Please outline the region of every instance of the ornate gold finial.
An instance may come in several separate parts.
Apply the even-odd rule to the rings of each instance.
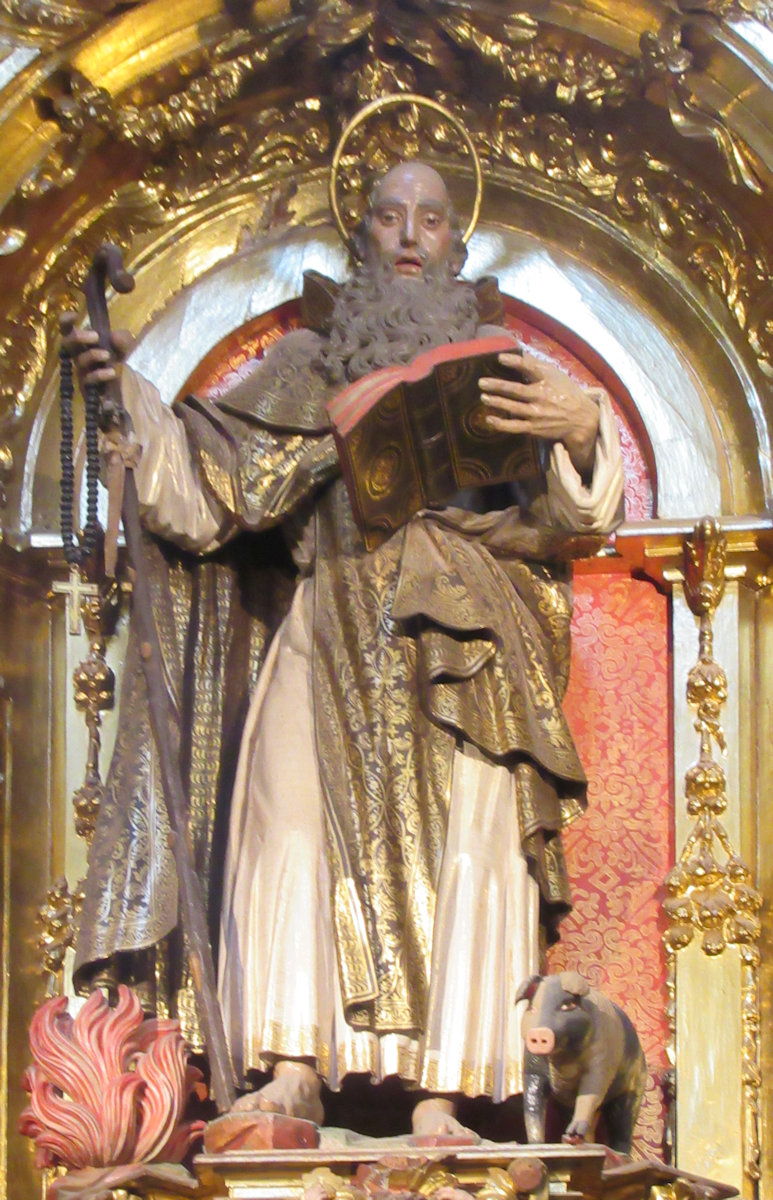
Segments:
[[[727,543],[717,519],[710,517],[705,517],[695,525],[692,537],[686,539],[684,548],[685,592],[688,604],[695,615],[712,617],[724,594],[724,575]]]
[[[727,542],[717,521],[708,517],[698,523],[684,545],[684,582],[687,604],[700,621],[698,662],[689,672],[686,691],[689,704],[696,709],[695,727],[699,737],[699,757],[684,775],[687,812],[695,820],[678,860],[664,882],[668,894],[663,906],[669,923],[664,938],[668,969],[668,1015],[672,1038],[675,1033],[675,956],[700,932],[702,949],[709,957],[721,954],[729,944],[738,946],[743,968],[742,996],[744,1109],[745,1118],[745,1170],[750,1179],[759,1179],[758,1094],[759,978],[758,980],[761,894],[753,887],[750,870],[735,851],[720,818],[727,808],[726,775],[713,753],[714,744],[725,754],[726,744],[720,714],[728,695],[727,676],[713,657],[713,617],[723,595]]]
[[[351,213],[347,221],[342,213],[339,186],[345,148],[356,132],[373,117],[389,109],[404,107],[427,110],[442,118],[442,125],[450,124],[462,139],[470,154],[474,169],[476,192],[471,217],[461,238],[466,243],[474,231],[479,217],[482,200],[483,182],[480,160],[471,135],[462,121],[437,101],[415,93],[405,92],[380,97],[367,104],[355,114],[344,129],[335,148],[330,171],[328,192],[330,207],[340,236],[354,256],[358,257],[351,235]],[[379,147],[380,153],[372,159],[377,166],[386,168],[390,160],[396,163],[402,158],[415,156],[411,152],[406,153],[405,143],[388,144],[389,138],[387,134],[386,144]],[[435,136],[438,146],[442,143],[443,133],[436,131]],[[363,181],[358,179],[358,186],[362,186]]]
[[[90,844],[94,834],[98,813],[105,793],[99,770],[99,754],[101,746],[101,712],[112,707],[114,700],[115,677],[105,658],[105,641],[103,629],[104,602],[100,596],[87,596],[81,603],[81,614],[90,642],[89,655],[76,669],[73,676],[75,705],[84,712],[89,737],[85,778],[83,783],[73,796],[76,832]]]
[[[42,953],[42,969],[56,980],[62,971],[67,950],[74,942],[77,915],[79,911],[83,896],[80,886],[71,895],[66,878],[60,877],[52,883],[46,894],[46,898],[37,915],[42,931],[38,940],[38,946]]]

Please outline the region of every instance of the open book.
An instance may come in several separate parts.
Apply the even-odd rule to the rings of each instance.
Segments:
[[[515,435],[492,429],[487,423],[488,408],[481,402],[478,380],[486,376],[517,377],[499,364],[498,354],[515,349],[512,337],[500,335],[436,347],[417,356],[410,364],[381,368],[348,386],[327,404],[354,515],[368,549],[374,549],[422,508],[443,505],[462,489],[535,476],[541,472],[538,440],[527,435]]]

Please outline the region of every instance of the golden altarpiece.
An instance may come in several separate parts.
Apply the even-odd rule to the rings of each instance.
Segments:
[[[166,401],[259,350],[290,322],[305,268],[341,279],[347,266],[326,199],[331,156],[343,126],[368,100],[402,91],[436,98],[465,122],[483,166],[485,199],[465,275],[496,274],[517,328],[607,383],[621,412],[632,480],[626,521],[605,551],[576,569],[574,720],[590,760],[591,802],[586,828],[569,847],[578,911],[551,965],[585,970],[631,1012],[644,1038],[651,1075],[636,1156],[670,1158],[681,1171],[725,1181],[746,1196],[773,1196],[772,871],[766,853],[773,831],[768,795],[773,765],[771,426],[773,419],[773,8],[767,0],[543,0],[539,3],[389,0],[0,0],[0,629],[0,784],[2,799],[2,971],[0,975],[0,1188],[13,1198],[41,1188],[29,1145],[17,1132],[30,1016],[44,997],[67,988],[72,932],[93,814],[116,725],[111,679],[85,585],[65,567],[59,534],[59,423],[56,404],[59,313],[83,305],[80,289],[92,254],[105,239],[120,245],[137,289],[111,300],[112,323],[139,336],[132,361],[157,383]],[[352,194],[366,170],[402,156],[423,156],[440,168],[462,213],[472,205],[472,161],[452,127],[405,110],[351,154]],[[107,640],[107,661],[119,677],[126,635],[123,621]],[[247,1171],[228,1179],[229,1194],[251,1195]],[[195,1025],[181,993],[179,1016]]]

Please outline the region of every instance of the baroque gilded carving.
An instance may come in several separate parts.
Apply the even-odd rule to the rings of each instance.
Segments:
[[[748,231],[750,225],[663,153],[644,148],[624,102],[641,100],[652,81],[685,99],[688,76],[697,69],[679,15],[642,40],[642,58],[622,55],[519,11],[502,20],[493,8],[441,1],[428,13],[411,0],[331,0],[314,6],[311,21],[285,10],[268,27],[245,24],[181,62],[157,81],[117,96],[73,68],[60,71],[40,87],[39,102],[61,130],[61,137],[21,183],[0,233],[0,252],[12,270],[17,253],[28,255],[32,270],[0,318],[0,346],[5,362],[0,411],[8,452],[14,450],[13,429],[51,362],[58,312],[73,305],[93,251],[104,240],[116,241],[128,256],[138,236],[164,229],[197,204],[196,221],[225,188],[265,182],[277,199],[267,198],[255,230],[291,220],[282,172],[320,166],[351,110],[376,95],[411,89],[427,91],[463,115],[490,173],[519,182],[542,179],[561,196],[577,192],[617,225],[637,230],[699,287],[724,307],[743,334],[761,371],[773,380],[771,269],[767,253]],[[136,158],[132,178],[80,205],[69,239],[27,245],[26,215],[38,204],[58,204],[64,186],[76,190],[94,157],[120,148]],[[302,58],[318,90],[288,103],[245,104],[256,87],[286,85],[286,67]],[[404,117],[391,142],[403,154],[422,149],[416,128]],[[439,126],[422,145],[437,157],[457,158],[455,142]],[[745,151],[716,122],[711,135],[742,171]],[[59,7],[86,20],[106,7],[97,0],[63,1]],[[590,119],[602,109],[611,119]],[[460,103],[460,94],[481,98]],[[699,11],[718,7],[707,0]]]
[[[0,0],[0,32],[5,25],[15,36],[22,35],[26,41],[55,43],[93,24],[100,15],[112,7],[112,0],[59,0]]]
[[[686,12],[703,12],[711,15],[719,19],[728,21],[751,18],[773,29],[773,3],[769,0],[679,0],[681,9]]]
[[[330,150],[330,130],[319,99],[312,98],[283,107],[273,106],[263,109],[241,124],[224,124],[205,139],[194,144],[177,146],[163,163],[149,163],[139,183],[140,194],[147,202],[147,210],[152,222],[159,224],[180,212],[181,207],[206,200],[231,184],[248,184],[284,165],[310,167],[327,164]]]
[[[53,985],[61,974],[67,950],[73,945],[82,896],[80,888],[71,894],[67,881],[63,876],[52,883],[46,894],[45,901],[38,911],[38,920],[42,928],[38,943],[42,958],[42,970],[51,977]]]
[[[162,102],[144,105],[117,103],[107,90],[93,84],[77,71],[70,76],[70,94],[55,99],[54,106],[66,134],[75,139],[84,138],[96,127],[125,142],[155,152],[170,144],[189,141],[204,126],[209,125],[220,112],[237,99],[246,81],[260,68],[279,56],[298,38],[300,21],[296,20],[267,39],[232,58],[220,61],[217,50],[204,56],[204,69],[187,88],[164,98]]]
[[[101,597],[86,597],[81,606],[83,621],[89,637],[89,653],[87,658],[76,667],[73,678],[75,706],[84,713],[88,734],[87,762],[84,781],[73,796],[76,832],[90,845],[92,840],[100,807],[104,796],[104,786],[100,777],[99,756],[101,745],[101,712],[113,707],[115,678],[105,659],[105,640],[103,628],[103,603]],[[121,595],[116,585],[116,595]]]
[[[40,258],[14,306],[0,318],[0,348],[5,366],[0,387],[0,418],[5,417],[9,429],[20,418],[44,370],[58,336],[58,317],[64,311],[80,308],[81,289],[94,254],[102,242],[114,242],[127,254],[135,237],[174,222],[187,207],[222,195],[223,189],[234,184],[243,186],[287,164],[306,169],[329,161],[330,135],[319,101],[312,99],[282,108],[275,106],[259,111],[246,125],[225,125],[204,141],[176,146],[162,163],[150,160],[138,181],[127,183],[81,218],[76,236],[56,244]],[[271,223],[278,213],[269,196],[259,221]]]
[[[301,1177],[303,1200],[388,1200],[393,1197],[403,1200],[474,1200],[517,1200],[527,1196],[548,1197],[548,1169],[538,1157],[516,1158],[505,1167],[491,1166],[472,1185],[468,1180],[462,1181],[445,1165],[414,1153],[408,1155],[397,1153],[387,1155],[373,1164],[361,1164],[355,1176],[350,1178],[336,1174],[328,1167],[319,1167]]]
[[[501,86],[539,93],[546,102],[565,108],[582,99],[594,110],[606,104],[617,106],[644,91],[638,62],[553,31],[549,42],[539,40],[540,24],[526,13],[513,14],[506,20],[441,2],[432,13],[410,2],[361,4],[340,1],[319,5],[313,20],[293,17],[246,43],[243,36],[226,40],[201,54],[191,82],[152,103],[122,102],[77,70],[71,70],[67,84],[45,95],[62,130],[63,142],[20,185],[20,194],[28,199],[70,182],[100,135],[106,135],[156,154],[168,146],[188,141],[222,117],[260,70],[276,62],[289,51],[316,60],[349,50],[336,92],[358,103],[393,90],[411,90],[417,86],[417,71],[425,68],[436,74],[428,83],[430,92],[439,85],[463,90],[471,71],[494,70]]]
[[[745,234],[734,214],[683,172],[674,161],[637,148],[633,128],[611,132],[595,129],[576,130],[562,114],[524,114],[517,103],[500,106],[490,136],[490,150],[499,162],[541,175],[558,184],[579,185],[589,196],[612,205],[612,216],[643,230],[674,262],[725,306],[745,336],[761,371],[773,380],[773,331],[771,289],[773,270],[764,247]]]
[[[732,212],[669,161],[637,148],[630,129],[609,132],[593,128],[577,129],[560,113],[527,113],[516,99],[500,104],[492,115],[486,106],[467,104],[461,107],[489,169],[548,179],[558,187],[579,188],[617,221],[637,227],[695,281],[715,295],[744,334],[761,371],[773,380],[772,270],[763,247],[752,244]],[[103,240],[114,240],[127,251],[135,234],[163,227],[189,204],[204,203],[232,183],[244,184],[284,164],[309,167],[326,163],[332,138],[323,102],[313,97],[284,109],[269,106],[245,124],[224,124],[205,139],[176,145],[163,160],[149,160],[139,181],[119,188],[107,205],[82,222],[79,235],[46,254],[26,284],[20,301],[0,322],[0,343],[6,359],[0,410],[20,415],[43,371],[55,336],[57,313],[74,305],[92,254]],[[393,153],[456,153],[440,127],[412,126],[403,113],[399,127],[385,126],[385,149]],[[368,142],[370,161],[377,161],[380,151]]]
[[[337,1175],[327,1167],[318,1168],[301,1177],[303,1200],[387,1200],[391,1197],[401,1200],[429,1200],[434,1197],[438,1200],[472,1200],[472,1193],[464,1189],[447,1167],[422,1156],[393,1153],[372,1164],[361,1164],[354,1178],[350,1179]],[[507,1200],[515,1197],[515,1190],[512,1186]],[[497,1173],[510,1179],[503,1170]]]
[[[684,23],[676,15],[668,18],[656,35],[645,31],[640,40],[644,75],[662,81],[665,92],[670,116],[675,129],[685,137],[712,140],[720,152],[730,179],[735,184],[741,184],[757,194],[763,190],[752,152],[743,140],[731,131],[718,115],[710,110],[696,98],[687,80],[687,72],[697,67],[693,54],[686,43]]]
[[[56,243],[39,260],[12,307],[0,316],[0,346],[4,367],[0,390],[0,414],[8,434],[23,415],[26,406],[42,375],[58,334],[58,319],[61,312],[79,308],[80,290],[95,252],[104,241],[112,241],[125,250],[137,233],[152,226],[156,205],[132,188],[126,194],[114,196],[109,207],[98,208],[82,220],[79,229],[69,240]]]

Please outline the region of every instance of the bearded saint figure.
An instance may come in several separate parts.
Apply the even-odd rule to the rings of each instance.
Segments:
[[[324,403],[350,381],[438,345],[500,331],[501,305],[494,280],[474,285],[457,279],[466,254],[442,177],[422,163],[408,161],[389,171],[375,188],[361,234],[364,263],[343,287],[310,279],[304,299],[305,328],[286,335],[254,371],[216,404],[190,398],[170,411],[149,383],[125,371],[123,396],[143,452],[136,476],[146,529],[199,555],[213,556],[238,533],[280,527],[294,562],[294,592],[275,633],[259,604],[251,613],[266,634],[233,781],[220,916],[219,988],[233,1061],[240,1076],[274,1067],[274,1077],[248,1104],[322,1120],[319,1079],[335,1089],[349,1072],[397,1076],[438,1096],[487,1094],[497,1101],[521,1090],[521,1039],[514,998],[519,983],[538,968],[539,926],[551,941],[570,902],[559,830],[583,808],[586,783],[561,707],[567,681],[571,593],[565,552],[575,533],[604,533],[619,520],[622,496],[621,453],[609,400],[514,348],[500,361],[519,370],[522,383],[495,377],[480,381],[492,428],[535,435],[544,445],[544,474],[534,483],[460,494],[442,508],[422,511],[373,552],[366,551],[345,490]],[[77,967],[146,945],[174,923],[173,869],[152,859],[164,853],[161,815],[136,817],[146,759],[120,737],[92,853]],[[455,1131],[451,1102],[437,1099],[415,1109],[414,1131]],[[88,379],[108,379],[113,370],[85,332],[74,335]],[[158,585],[159,623],[175,624],[175,609]],[[176,695],[183,696],[190,647],[181,649]],[[206,770],[206,756],[193,741],[189,775]],[[173,587],[176,569],[166,558],[166,587]],[[188,612],[203,603],[189,587]]]

